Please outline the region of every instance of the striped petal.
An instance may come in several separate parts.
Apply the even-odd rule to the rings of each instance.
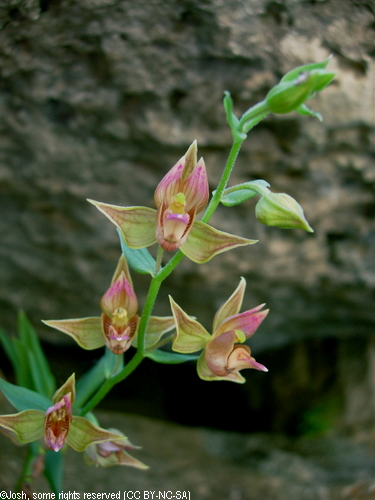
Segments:
[[[220,231],[200,221],[195,221],[186,241],[180,248],[183,253],[192,261],[201,264],[207,262],[216,255],[234,248],[241,246],[253,244],[257,242],[257,240],[251,240]]]
[[[96,349],[105,345],[105,340],[102,332],[101,321],[101,317],[85,317],[87,318],[60,320],[49,320],[47,321],[43,320],[43,323],[64,333],[70,336],[83,348],[87,350],[91,350]]]
[[[211,338],[210,334],[205,329],[201,324],[186,314],[170,296],[170,301],[176,327],[176,332],[175,337],[172,343],[172,350],[182,353],[190,353],[195,352],[204,348]]]
[[[109,219],[114,224],[121,230],[124,239],[127,245],[131,248],[142,248],[150,246],[156,242],[156,210],[146,207],[123,207],[99,202],[92,200],[87,200],[91,203]]]

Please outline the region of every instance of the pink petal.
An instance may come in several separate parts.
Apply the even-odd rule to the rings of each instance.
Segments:
[[[154,195],[154,199],[156,207],[159,208],[163,204],[167,206],[170,204],[172,197],[181,191],[181,177],[184,167],[184,157],[182,157],[168,172],[163,178],[160,182],[156,188]]]
[[[229,373],[227,367],[227,360],[233,349],[234,343],[236,339],[236,335],[233,331],[231,332],[229,331],[211,340],[207,344],[205,350],[205,360],[208,367],[213,374],[220,376],[225,376]]]
[[[136,295],[131,285],[125,277],[124,273],[121,273],[119,277],[111,286],[103,296],[100,305],[103,312],[109,316],[113,314],[116,309],[121,308],[126,309],[129,319],[138,311],[138,303]]]
[[[253,335],[264,319],[268,315],[269,310],[259,311],[265,305],[263,304],[253,309],[230,317],[223,321],[219,327],[214,333],[214,337],[221,336],[224,332],[238,330],[242,331],[245,335],[247,339],[248,338]]]
[[[245,378],[238,372],[229,373],[224,376],[219,376],[214,374],[209,368],[205,360],[204,353],[203,353],[198,360],[197,365],[197,371],[198,375],[202,380],[211,381],[216,381],[214,380],[223,381],[227,381],[239,383],[245,383]]]
[[[227,369],[231,372],[235,372],[243,369],[247,369],[251,368],[266,372],[268,371],[266,367],[255,360],[250,354],[250,349],[246,346],[240,345],[242,346],[236,345],[228,358]]]
[[[182,191],[185,195],[186,199],[186,211],[190,211],[193,207],[198,214],[207,204],[209,197],[209,187],[205,164],[203,159],[200,159],[191,174],[183,184]]]

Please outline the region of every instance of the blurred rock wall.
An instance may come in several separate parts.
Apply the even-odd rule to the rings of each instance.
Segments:
[[[256,417],[247,430],[267,420],[267,428],[296,430],[302,421],[323,405],[323,416],[333,405],[345,426],[367,425],[375,417],[374,344],[374,180],[374,7],[370,1],[338,0],[226,0],[10,0],[0,2],[0,236],[0,287],[1,327],[10,332],[15,330],[17,310],[23,307],[48,345],[68,346],[69,356],[82,355],[67,338],[40,325],[40,319],[90,316],[99,314],[99,300],[109,284],[120,251],[115,228],[85,198],[91,198],[110,203],[153,206],[153,192],[159,180],[195,139],[206,162],[210,183],[214,190],[232,142],[222,106],[223,90],[231,91],[238,115],[260,100],[285,72],[298,65],[319,61],[333,54],[329,68],[338,73],[334,83],[310,103],[313,109],[323,114],[324,122],[294,114],[267,118],[248,135],[230,184],[264,177],[275,191],[290,193],[302,204],[315,234],[264,227],[255,221],[253,199],[237,208],[219,208],[211,222],[218,228],[259,240],[259,244],[220,255],[203,267],[186,261],[165,284],[156,313],[168,314],[167,293],[209,328],[216,308],[232,293],[241,275],[249,281],[245,304],[249,309],[264,301],[272,311],[251,343],[254,355],[271,370],[269,375],[247,373],[248,382],[241,388],[197,382],[193,366],[175,367],[175,378],[182,386],[181,407],[185,404],[193,376],[195,391],[210,391],[211,398],[228,393],[240,396]],[[143,371],[145,387],[150,371],[168,384],[169,377],[149,363]],[[141,304],[147,290],[148,277],[134,280]],[[182,419],[177,404],[169,411],[167,402],[160,414]],[[61,369],[61,351],[48,349],[56,370]],[[210,420],[211,399],[208,395],[206,419]]]

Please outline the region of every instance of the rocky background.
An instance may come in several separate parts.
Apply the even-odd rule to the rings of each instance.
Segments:
[[[24,309],[40,334],[57,377],[63,381],[73,370],[80,376],[102,353],[83,353],[70,339],[43,326],[39,320],[99,315],[99,300],[108,286],[120,252],[116,230],[85,198],[92,198],[109,203],[153,206],[153,192],[159,180],[196,138],[200,155],[204,156],[212,189],[214,189],[232,142],[222,106],[223,90],[230,90],[238,115],[263,98],[284,73],[298,65],[324,60],[331,53],[330,69],[338,73],[334,82],[310,106],[324,115],[324,122],[295,114],[268,117],[250,133],[240,154],[231,184],[258,178],[266,178],[274,191],[290,193],[303,205],[314,234],[265,227],[255,221],[253,199],[234,209],[220,208],[211,221],[218,228],[259,240],[259,244],[220,255],[202,267],[185,261],[165,283],[155,312],[168,315],[167,294],[171,295],[209,329],[215,309],[232,293],[241,275],[247,279],[246,308],[265,302],[272,311],[250,343],[254,356],[270,370],[268,374],[247,372],[244,386],[202,382],[196,377],[194,365],[167,367],[148,362],[106,399],[105,407],[191,426],[210,427],[239,433],[280,433],[284,436],[343,435],[369,442],[375,419],[375,388],[374,287],[375,283],[374,182],[374,3],[364,0],[169,0],[0,0],[0,236],[0,288],[1,328],[14,334],[18,309]],[[135,287],[141,303],[147,291],[148,277],[136,276]],[[241,489],[222,498],[280,498],[269,492],[259,496],[244,496]],[[0,351],[1,370],[11,379],[10,365]],[[220,498],[201,493],[195,498]]]

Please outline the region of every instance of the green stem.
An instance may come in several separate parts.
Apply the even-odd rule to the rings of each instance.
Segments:
[[[35,461],[35,459],[39,456],[36,443],[30,443],[27,448],[27,454],[23,466],[21,474],[17,483],[16,488],[15,487],[16,492],[20,492],[22,487],[24,483],[32,484],[34,480],[33,468]]]
[[[219,204],[224,191],[228,182],[243,141],[238,141],[233,143],[223,174],[221,178],[218,186],[202,218],[202,222],[207,223],[213,214]]]
[[[156,276],[159,272],[161,268],[163,253],[163,248],[160,246],[159,245],[157,252],[156,262],[155,267],[154,273]]]

